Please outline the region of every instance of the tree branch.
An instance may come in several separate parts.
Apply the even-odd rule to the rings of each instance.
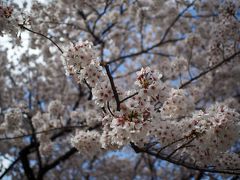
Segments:
[[[43,176],[50,170],[54,168],[62,162],[63,162],[69,158],[71,156],[77,152],[78,152],[76,148],[71,148],[70,150],[66,152],[66,153],[55,160],[51,163],[43,167],[39,173],[38,177],[36,178],[39,180],[43,179]]]
[[[167,43],[174,42],[179,41],[177,40],[182,40],[183,38],[178,39],[174,40],[169,40],[165,41],[165,40],[171,29],[175,24],[192,5],[193,7],[193,4],[198,0],[194,0],[193,2],[186,7],[183,11],[178,14],[178,15],[172,22],[168,27],[164,33],[164,34],[160,41],[157,43],[146,49],[144,49],[138,52],[134,53],[119,57],[108,62],[108,64],[127,58],[137,56],[144,53],[148,53],[150,50],[154,49],[154,48]]]
[[[116,87],[114,83],[113,77],[112,76],[108,65],[103,66],[105,67],[108,77],[109,78],[112,89],[116,103],[117,109],[116,107],[117,111],[120,111],[120,101],[117,91]]]
[[[33,143],[31,144],[22,150],[20,151],[19,156],[20,159],[22,163],[25,174],[27,177],[27,179],[31,180],[35,180],[34,172],[33,171],[31,167],[30,166],[29,160],[28,158],[28,154],[32,151],[30,151],[31,149],[39,146],[38,142],[37,144],[35,143]]]
[[[64,127],[59,127],[51,129],[40,131],[32,133],[22,135],[18,136],[10,137],[0,138],[0,141],[11,140],[12,140],[25,137],[31,136],[35,134],[35,135],[37,134],[50,133],[54,131],[61,130],[69,130],[78,128],[82,128],[86,126],[66,126]]]
[[[22,29],[26,30],[30,32],[41,36],[47,39],[53,43],[58,49],[62,54],[64,53],[62,49],[56,44],[58,43],[56,43],[50,38],[43,34],[39,32],[34,31],[26,27],[22,24],[18,24],[18,26]]]
[[[20,159],[20,156],[18,156],[18,158],[14,160],[6,170],[1,174],[0,179],[2,179],[15,165],[16,164],[17,164]]]
[[[206,172],[217,173],[227,174],[236,175],[240,175],[240,172],[235,170],[229,169],[218,169],[203,167],[196,166],[192,164],[182,161],[178,159],[169,158],[166,156],[165,155],[156,153],[147,149],[140,148],[133,143],[129,143],[131,144],[131,146],[136,153],[146,153],[153,156],[163,160],[167,161],[176,165],[179,165],[185,167],[189,169],[200,171]]]
[[[206,74],[218,68],[224,64],[230,61],[236,57],[236,56],[240,54],[240,51],[239,51],[235,53],[229,57],[225,59],[219,63],[213,66],[207,70],[202,72],[198,75],[186,82],[182,84],[179,88],[180,89],[185,87],[195,80],[196,80],[200,78]]]

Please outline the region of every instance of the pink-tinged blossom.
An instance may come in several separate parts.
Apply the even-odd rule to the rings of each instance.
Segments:
[[[100,152],[101,152],[101,148],[99,140],[100,140],[100,136],[99,132],[95,131],[86,131],[88,132],[82,131],[77,131],[74,137],[71,138],[71,142],[73,146],[77,148],[81,154],[85,154],[83,155],[92,157]]]
[[[240,133],[239,114],[240,105],[239,100],[240,68],[239,62],[240,44],[239,2],[235,0],[200,1],[172,0],[140,0],[136,1],[82,0],[74,1],[62,0],[57,3],[50,2],[46,5],[35,2],[31,5],[26,3],[21,7],[9,1],[0,4],[0,36],[4,36],[1,42],[0,65],[0,141],[5,145],[1,147],[1,154],[3,158],[17,159],[9,167],[8,175],[20,180],[25,172],[28,178],[32,174],[45,175],[37,178],[58,179],[87,178],[100,177],[104,179],[143,179],[149,178],[170,179],[186,179],[197,175],[206,177],[212,175],[204,172],[221,170],[228,173],[240,174],[239,137]],[[113,151],[131,147],[136,153],[136,157],[132,157],[122,163],[109,156]],[[155,166],[157,158],[199,170],[195,172],[186,168],[172,166],[163,168]],[[24,9],[31,9],[27,16],[22,13]],[[20,44],[25,48],[15,50],[15,46]],[[103,156],[101,152],[110,152]],[[58,61],[61,56],[63,64]],[[68,76],[64,76],[64,68]],[[80,153],[74,155],[77,149]]]
[[[48,106],[48,111],[52,116],[59,117],[61,115],[63,115],[64,109],[64,105],[60,102],[62,101],[56,100],[55,101],[51,101]]]
[[[169,118],[176,118],[183,117],[187,115],[194,109],[194,105],[193,100],[191,96],[187,96],[185,91],[184,90],[176,89],[172,89],[167,99],[164,103],[161,109],[161,113],[162,117]]]
[[[96,55],[94,50],[93,48],[93,44],[87,41],[83,42],[81,42],[68,49],[64,56],[65,58],[64,63],[67,75],[68,74],[80,74],[80,70],[85,67],[89,65],[92,61],[96,59]]]
[[[7,131],[14,131],[21,128],[21,127],[23,123],[23,114],[21,110],[22,109],[16,108],[11,108],[13,109],[9,109],[5,114],[4,123],[1,124],[2,127],[6,128]]]
[[[85,79],[90,86],[93,87],[97,86],[97,84],[102,83],[100,82],[104,80],[104,78],[106,78],[102,72],[102,67],[98,64],[100,63],[94,62],[90,64],[82,69],[79,76],[79,79]]]
[[[103,106],[106,105],[107,102],[113,99],[113,94],[112,89],[109,82],[108,81],[104,81],[104,82],[99,83],[97,87],[92,90],[93,98],[95,101],[99,106]]]

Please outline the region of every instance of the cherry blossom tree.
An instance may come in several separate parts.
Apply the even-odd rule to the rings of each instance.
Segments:
[[[240,174],[240,14],[240,2],[235,0],[68,0],[33,2],[23,2],[3,0],[0,4],[0,54],[1,58],[0,75],[0,178],[27,179],[192,179],[228,177],[232,179],[238,179]]]

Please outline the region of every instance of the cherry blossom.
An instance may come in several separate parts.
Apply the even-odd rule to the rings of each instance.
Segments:
[[[0,179],[8,176],[13,179],[96,179],[192,179],[219,179],[228,175],[230,179],[236,179],[240,174],[239,166],[240,104],[240,63],[240,20],[239,16],[240,4],[237,0],[190,0],[165,1],[121,0],[117,1],[105,0],[71,0],[62,0],[55,2],[22,2],[6,0],[0,3],[0,144],[0,162]]]

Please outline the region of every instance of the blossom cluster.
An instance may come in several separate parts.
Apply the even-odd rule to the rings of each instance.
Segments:
[[[190,113],[194,108],[194,105],[192,97],[190,96],[191,95],[187,96],[185,91],[184,93],[184,90],[178,89],[172,89],[169,95],[169,96],[164,103],[161,109],[161,113],[162,117],[168,118],[172,118],[174,119],[182,117],[180,116],[184,117]]]
[[[0,82],[0,139],[5,144],[1,148],[1,153],[16,156],[26,144],[38,142],[43,168],[58,158],[57,156],[68,150],[71,143],[82,154],[73,158],[92,158],[96,154],[97,162],[91,162],[95,165],[103,166],[100,162],[105,159],[98,156],[102,151],[118,149],[128,145],[135,145],[148,153],[158,153],[170,160],[179,160],[178,163],[186,162],[195,167],[210,167],[214,169],[234,169],[239,172],[239,126],[239,86],[240,82],[239,47],[240,32],[239,13],[240,3],[236,0],[199,1],[173,0],[103,1],[77,1],[61,0],[57,3],[50,2],[42,4],[38,2],[28,3],[0,2],[0,36],[7,35],[4,39],[14,46],[19,42],[23,30],[29,34],[21,41],[29,47],[12,56],[13,49],[3,45],[1,53]],[[64,172],[70,174],[69,178],[73,177],[72,173],[79,172],[85,176],[82,170],[88,169],[84,160],[84,165],[74,165],[75,159],[66,164],[79,169]],[[76,79],[77,85],[64,76],[62,64],[58,62],[60,52],[64,52],[63,57],[66,73]],[[62,47],[68,41],[75,42],[66,52]],[[84,41],[74,44],[79,37],[95,42]],[[29,162],[39,156],[38,150],[36,155],[28,156]],[[61,169],[66,168],[62,163],[56,171],[58,175]],[[141,159],[138,165],[146,168],[145,163]],[[48,179],[54,179],[53,173],[47,173]],[[37,172],[37,166],[31,166],[32,172]],[[25,10],[30,12],[28,17],[23,14]],[[39,161],[39,172],[41,172],[41,161]],[[24,109],[18,105],[24,103]],[[14,59],[8,59],[11,55]],[[17,174],[14,169],[13,174]]]
[[[180,56],[170,59],[172,60],[170,62],[169,59],[162,59],[162,63],[160,65],[159,63],[159,68],[161,71],[164,77],[169,78],[175,78],[179,76],[179,75],[183,73],[189,68],[189,64],[188,60],[184,57]],[[190,44],[189,42],[186,43]]]
[[[97,154],[101,151],[100,146],[101,148],[99,140],[100,134],[96,131],[78,131],[75,136],[71,139],[72,144],[83,154],[87,156],[91,156]]]
[[[58,100],[54,100],[50,102],[47,109],[47,112],[43,113],[42,112],[38,112],[33,116],[31,120],[33,125],[33,128],[38,130],[38,132],[42,132],[46,131],[46,132],[55,128],[58,128],[66,126],[66,121],[64,120],[64,116],[65,110],[64,105]],[[40,153],[44,155],[49,154],[52,152],[53,146],[54,143],[51,141],[50,137],[51,137],[49,133],[40,133],[35,137],[37,137],[40,143],[40,148],[39,146]]]
[[[75,136],[72,139],[72,143],[81,153],[94,155],[102,148],[107,149],[114,149],[122,147],[130,142],[141,146],[148,142],[153,138],[157,140],[163,146],[171,144],[170,148],[177,148],[187,141],[191,146],[182,148],[175,154],[182,156],[186,155],[190,156],[189,160],[196,162],[200,165],[214,164],[217,157],[228,150],[239,137],[239,114],[233,110],[221,104],[217,104],[210,107],[205,111],[195,111],[194,99],[187,90],[170,88],[167,84],[161,81],[162,76],[158,71],[154,70],[149,67],[143,68],[137,74],[134,89],[128,91],[124,93],[118,92],[120,97],[129,96],[120,106],[120,111],[115,110],[116,107],[115,102],[110,100],[114,98],[111,87],[103,71],[99,68],[95,54],[91,44],[85,41],[82,45],[70,51],[67,57],[67,66],[80,76],[80,79],[85,79],[93,89],[92,91],[96,102],[110,111],[104,113],[103,117],[98,116],[96,122],[101,122],[102,126],[101,133],[96,131],[77,131]],[[85,58],[80,58],[82,51]],[[179,70],[182,68],[176,64]],[[73,116],[77,117],[76,111]],[[91,115],[87,117],[91,120]],[[109,103],[100,103],[106,101]],[[178,142],[179,138],[183,140]],[[98,147],[93,149],[94,145]],[[91,154],[89,149],[93,150]]]
[[[79,82],[84,82],[92,88],[92,91],[93,97],[100,106],[102,106],[107,103],[106,102],[111,100],[113,96],[112,90],[110,84],[107,80],[106,74],[104,74],[102,68],[97,60],[96,52],[93,47],[93,44],[87,41],[83,42],[81,42],[68,50],[66,54],[66,59],[63,60],[65,65],[66,73],[68,74],[77,76]]]
[[[44,113],[40,112],[37,112],[34,117],[33,115],[32,122],[34,127],[39,129],[40,130],[45,130],[53,128],[61,127],[61,126],[65,125],[65,123],[63,119],[64,111],[64,105],[58,100],[53,100],[55,101],[51,101],[48,106],[48,111]]]
[[[6,32],[7,33],[11,33],[9,34],[15,35],[17,31],[16,20],[13,14],[13,9],[14,11],[13,7],[8,6],[0,5],[0,36],[4,36],[2,35]]]
[[[101,120],[102,118],[101,114],[96,108],[92,107],[91,110],[85,111],[83,111],[79,109],[76,110],[71,112],[70,114],[71,122],[72,125],[81,125],[86,126],[92,128],[93,128],[101,124]]]
[[[240,124],[239,121],[239,114],[233,110],[222,104],[217,104],[210,107],[204,112],[201,111],[194,113],[192,118],[183,120],[180,124],[181,134],[188,137],[194,133],[194,137],[191,148],[185,148],[181,153],[186,153],[190,155],[190,156],[197,164],[202,165],[214,164],[216,160],[221,153],[225,152],[230,149],[233,144],[238,140],[240,134],[239,133]]]
[[[6,7],[0,6],[0,17],[3,18],[10,18],[12,14],[13,10],[11,7]]]
[[[22,126],[23,122],[23,115],[21,109],[17,108],[11,108],[13,109],[9,109],[5,114],[4,122],[1,124],[1,128],[5,129],[7,131],[12,131],[12,132],[16,130],[18,130],[19,127]]]

